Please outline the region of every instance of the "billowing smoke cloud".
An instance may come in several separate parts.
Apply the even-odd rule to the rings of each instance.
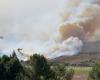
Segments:
[[[0,20],[0,35],[5,37],[4,40],[0,40],[0,50],[2,51],[7,50],[11,51],[11,49],[23,48],[28,51],[20,51],[25,55],[23,56],[28,57],[34,53],[39,53],[44,55],[49,58],[52,58],[61,56],[66,55],[70,56],[79,53],[82,49],[82,48],[85,44],[92,43],[97,42],[95,41],[100,41],[100,32],[99,34],[100,28],[100,1],[98,0],[60,0],[62,1],[54,0],[43,0],[43,2],[42,2],[39,0],[20,0],[22,1],[17,0],[13,1],[14,0],[9,0],[9,2],[1,1],[0,15],[1,16],[2,16]],[[64,3],[66,5],[63,7]]]
[[[74,11],[73,9],[71,10],[76,12],[71,12],[70,10],[70,16],[67,17],[69,18],[65,19],[67,20],[63,22],[59,28],[59,31],[62,39],[65,39],[69,37],[70,35],[73,36],[77,37],[84,41],[85,40],[92,40],[92,39],[94,36],[96,41],[97,40],[95,36],[96,35],[96,31],[100,29],[99,24],[100,26],[100,8],[98,4],[89,3],[85,3],[81,2],[83,3],[78,4],[78,6],[75,5],[74,7]],[[69,13],[68,11],[67,13]]]
[[[55,43],[50,43],[48,47],[47,46],[47,51],[45,52],[48,52],[44,55],[47,56],[49,58],[53,58],[66,55],[69,56],[75,55],[76,54],[81,51],[83,45],[82,41],[75,37],[71,37],[67,39],[60,43],[57,43],[53,42]],[[53,45],[52,46],[52,44],[53,44]],[[46,48],[45,47],[45,49],[46,49]]]
[[[82,40],[83,43],[85,47],[84,46],[85,50],[84,48],[83,51],[96,52],[100,51],[100,46],[98,49],[97,47],[97,43],[100,43],[100,32],[99,34],[100,30],[100,1],[98,0],[76,0],[78,1],[74,0],[70,0],[72,1],[67,2],[67,6],[66,10],[63,11],[62,16],[63,14],[62,19],[63,23],[60,25],[58,30],[59,30],[60,39],[63,40],[64,38],[64,40],[71,36],[76,37],[77,37]]]

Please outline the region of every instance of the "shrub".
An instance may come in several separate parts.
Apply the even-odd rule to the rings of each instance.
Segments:
[[[67,69],[66,71],[66,66],[65,66],[61,64],[56,64],[58,65],[52,66],[52,68],[55,73],[55,80],[71,80],[73,76],[74,72],[74,70],[72,69]]]
[[[100,61],[98,61],[92,69],[92,70],[89,75],[89,80],[100,80]]]
[[[34,55],[30,57],[31,66],[32,66],[34,73],[34,74],[36,78],[36,80],[51,80],[49,79],[53,80],[54,78],[54,74],[50,67],[50,66],[47,61],[45,57],[41,55],[35,54]]]
[[[4,56],[0,58],[0,80],[30,80],[29,77],[28,77],[25,75],[26,71],[25,72],[23,65],[22,67],[21,63],[17,57],[15,52],[13,52],[13,54],[9,57],[5,55]],[[28,79],[25,79],[26,78]]]

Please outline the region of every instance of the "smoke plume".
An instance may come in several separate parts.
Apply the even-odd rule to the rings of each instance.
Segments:
[[[35,1],[36,0],[28,0],[30,1],[24,0],[26,1],[21,0],[21,2],[18,0],[15,2],[11,0],[7,2],[7,6],[5,2],[1,2],[4,3],[1,10],[0,16],[3,16],[1,20],[0,18],[1,23],[0,24],[0,34],[5,36],[4,40],[0,40],[0,49],[1,51],[5,51],[6,50],[11,51],[11,49],[13,49],[22,48],[26,50],[20,50],[19,54],[21,52],[26,58],[35,53],[37,53],[42,54],[48,58],[53,58],[66,55],[69,56],[77,54],[81,51],[83,50],[84,45],[89,44],[93,44],[98,41],[99,43],[100,39],[100,32],[99,34],[100,28],[100,0],[64,0],[60,1],[56,0],[55,1],[51,0],[52,1],[47,0],[43,0],[43,1],[40,6],[40,4],[39,0]],[[10,3],[16,4],[17,5],[10,5]],[[6,13],[10,14],[9,17]],[[36,4],[34,5],[34,7],[32,3]],[[96,51],[95,49],[94,47],[94,51]],[[88,50],[91,51],[91,49]]]

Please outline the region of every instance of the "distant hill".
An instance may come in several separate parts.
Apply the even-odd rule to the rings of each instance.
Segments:
[[[100,41],[95,41],[97,42],[89,42],[84,44],[82,52],[100,52]]]
[[[98,52],[91,53],[87,52],[88,53],[84,52],[86,53],[82,52],[80,54],[72,56],[63,56],[49,60],[50,62],[59,63],[63,63],[70,66],[93,66],[97,60],[100,60],[100,53]]]

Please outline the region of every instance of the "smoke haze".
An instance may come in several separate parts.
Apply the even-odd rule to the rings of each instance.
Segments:
[[[69,56],[74,55],[80,52],[83,48],[85,44],[93,44],[100,41],[100,32],[99,34],[100,28],[100,1],[98,0],[60,0],[62,1],[54,0],[42,0],[42,3],[41,0],[8,0],[10,1],[3,0],[5,1],[0,1],[0,36],[4,36],[4,39],[1,39],[0,42],[0,51],[6,53],[10,52],[14,49],[21,48],[26,49],[21,52],[25,55],[26,58],[34,53],[37,53],[42,54],[49,58],[53,58],[66,55]],[[93,48],[92,51],[99,51],[97,50],[96,50],[96,46],[94,46],[94,50]],[[91,51],[91,50],[90,48],[89,51]]]

